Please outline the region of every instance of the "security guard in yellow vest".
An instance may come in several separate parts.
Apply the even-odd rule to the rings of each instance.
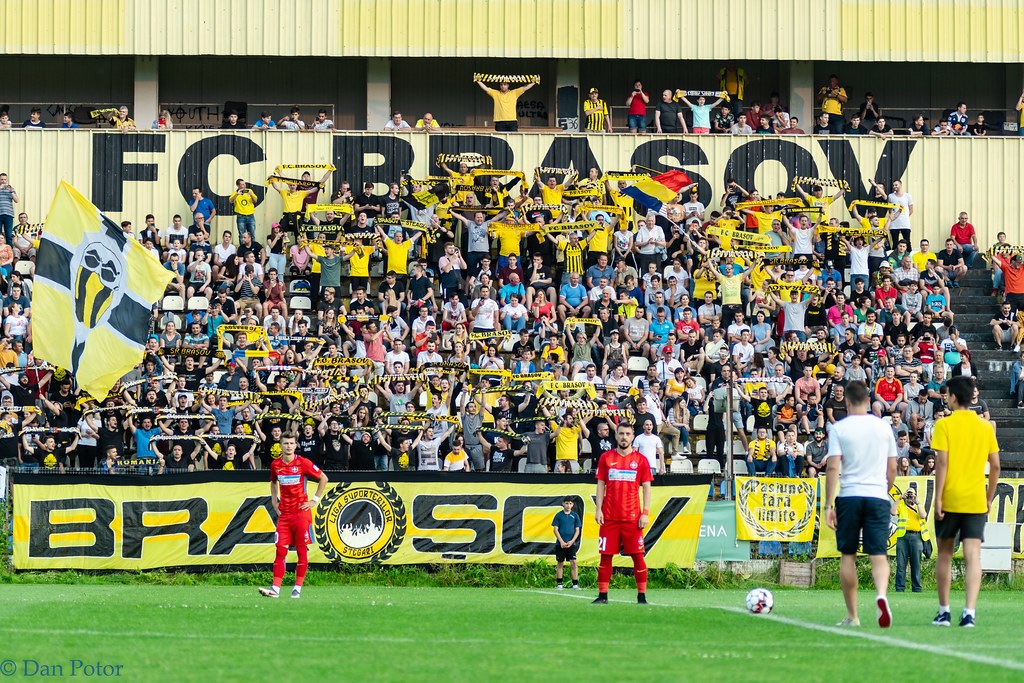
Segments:
[[[913,592],[921,592],[921,565],[924,543],[931,540],[927,525],[927,515],[917,496],[916,488],[909,488],[898,501],[898,524],[896,534],[896,567],[895,588],[896,592],[904,592],[906,585],[906,566],[909,560],[911,570],[911,585]]]

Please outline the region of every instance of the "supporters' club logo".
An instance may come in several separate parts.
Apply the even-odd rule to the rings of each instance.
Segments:
[[[406,512],[404,503],[393,488],[384,482],[377,482],[372,485],[350,483],[337,486],[324,496],[318,507],[313,523],[315,538],[321,550],[328,559],[335,563],[354,562],[358,563],[381,562],[394,554],[400,546],[406,532]]]

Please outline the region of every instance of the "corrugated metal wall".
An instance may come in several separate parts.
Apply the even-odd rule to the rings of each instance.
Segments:
[[[621,170],[635,163],[655,168],[682,167],[700,182],[702,201],[716,207],[727,175],[770,194],[787,189],[793,175],[841,177],[853,184],[855,196],[866,193],[866,178],[889,180],[900,177],[915,200],[914,237],[944,238],[959,211],[967,211],[983,245],[994,241],[997,231],[1006,231],[1014,243],[1023,241],[1020,216],[1024,208],[1018,186],[1024,174],[1024,139],[907,139],[776,137],[553,136],[546,134],[496,135],[430,135],[254,133],[227,134],[175,131],[167,134],[14,130],[0,133],[0,170],[6,171],[22,198],[21,207],[34,221],[43,219],[60,178],[73,183],[114,219],[140,221],[146,213],[154,212],[160,225],[170,224],[171,214],[188,210],[184,199],[194,184],[203,186],[214,199],[230,194],[236,177],[247,178],[263,192],[262,182],[278,163],[334,163],[339,169],[333,178],[383,183],[396,178],[401,169],[424,175],[438,152],[475,151],[492,155],[496,166],[529,170],[539,165]],[[280,200],[273,195],[261,203],[256,215],[262,230],[280,213]],[[846,211],[836,207],[836,216],[847,219]]]
[[[269,55],[282,56],[534,57],[630,59],[905,61],[968,61],[994,63],[1019,61],[1024,33],[1024,8],[1015,0],[973,0],[967,3],[950,0],[777,0],[769,3],[744,0],[686,3],[675,0],[309,0],[102,0],[0,0],[0,48],[7,54]]]

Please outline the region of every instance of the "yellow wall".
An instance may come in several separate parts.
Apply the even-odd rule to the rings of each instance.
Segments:
[[[585,165],[587,145],[602,170],[625,170],[633,162],[681,167],[702,179],[703,200],[717,203],[727,173],[754,183],[763,192],[788,191],[791,175],[835,176],[832,168],[863,188],[869,177],[887,178],[899,174],[915,200],[914,239],[944,237],[959,211],[968,211],[983,245],[994,241],[996,232],[1005,230],[1013,243],[1021,242],[1020,215],[1024,211],[1019,184],[1024,174],[1024,138],[919,139],[907,153],[908,138],[893,140],[889,148],[875,138],[749,137],[700,136],[670,139],[663,136],[554,136],[549,134],[477,135],[260,133],[221,134],[210,131],[174,131],[166,134],[13,130],[0,133],[0,171],[8,172],[32,221],[43,220],[60,178],[69,181],[116,220],[128,219],[139,225],[147,212],[155,213],[159,226],[169,225],[171,214],[188,212],[181,189],[197,184],[209,188],[209,194],[229,195],[238,176],[260,185],[279,163],[333,163],[339,168],[334,181],[392,180],[403,168],[422,178],[436,152],[471,151],[494,154],[496,165],[528,170],[540,165],[567,165],[569,147],[576,145],[577,166]],[[280,215],[280,201],[274,193],[256,209],[261,230]],[[119,180],[155,176],[155,181]],[[223,229],[234,226],[231,219],[217,226]],[[765,156],[784,160],[758,163]],[[836,209],[838,218],[849,218],[844,210]],[[826,155],[824,144],[836,145]],[[509,156],[501,157],[506,142]]]
[[[133,0],[0,0],[0,50],[8,54],[51,54],[357,56],[527,57],[645,59],[984,62],[1019,62],[1024,10],[1015,0],[977,0],[967,3],[944,0],[789,0],[783,3],[724,0],[683,4],[677,0],[409,0]]]

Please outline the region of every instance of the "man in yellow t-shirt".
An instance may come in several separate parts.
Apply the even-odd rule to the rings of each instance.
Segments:
[[[401,281],[408,279],[408,272],[409,254],[422,234],[421,232],[416,232],[409,239],[405,239],[403,228],[398,230],[393,240],[382,228],[378,222],[374,227],[383,242],[387,254],[386,271],[394,271]],[[354,261],[352,269],[356,267]]]
[[[304,200],[311,193],[319,191],[319,187],[313,187],[300,191],[295,183],[285,183],[276,181],[272,183],[272,187],[278,191],[282,200],[282,217],[280,221],[282,231],[290,232],[294,235],[297,234],[298,227]]]
[[[829,84],[820,89],[817,96],[822,106],[822,112],[830,115],[830,126],[832,134],[843,134],[846,122],[842,115],[842,109],[848,98],[845,89],[839,86],[839,78],[835,73],[829,76]]]
[[[566,414],[560,422],[551,421],[550,426],[552,432],[551,436],[555,443],[556,449],[556,464],[563,461],[568,463],[572,473],[578,473],[580,468],[578,460],[580,436],[582,430],[578,420],[574,415]]]
[[[236,191],[229,196],[229,201],[232,205],[236,218],[236,226],[239,239],[243,232],[250,232],[255,239],[255,223],[254,214],[257,198],[254,192],[248,188],[245,179],[236,179]]]
[[[751,477],[760,474],[771,477],[775,472],[777,465],[777,458],[775,442],[769,437],[767,429],[761,427],[756,430],[756,438],[751,440],[748,445],[747,459],[748,472]]]
[[[480,88],[494,100],[493,120],[496,132],[518,132],[518,124],[516,106],[519,97],[536,84],[532,82],[515,89],[510,89],[510,84],[506,82],[499,83],[499,90],[491,89],[481,81],[476,81]]]
[[[993,425],[970,409],[977,389],[973,377],[959,376],[947,381],[948,404],[953,414],[936,422],[931,445],[936,454],[934,515],[938,554],[935,573],[938,590],[939,609],[932,625],[950,626],[950,602],[951,564],[957,536],[962,544],[965,564],[965,607],[958,625],[964,627],[973,627],[981,579],[980,552],[986,522],[996,490],[1000,471],[999,449]],[[986,491],[985,464],[989,466]]]

